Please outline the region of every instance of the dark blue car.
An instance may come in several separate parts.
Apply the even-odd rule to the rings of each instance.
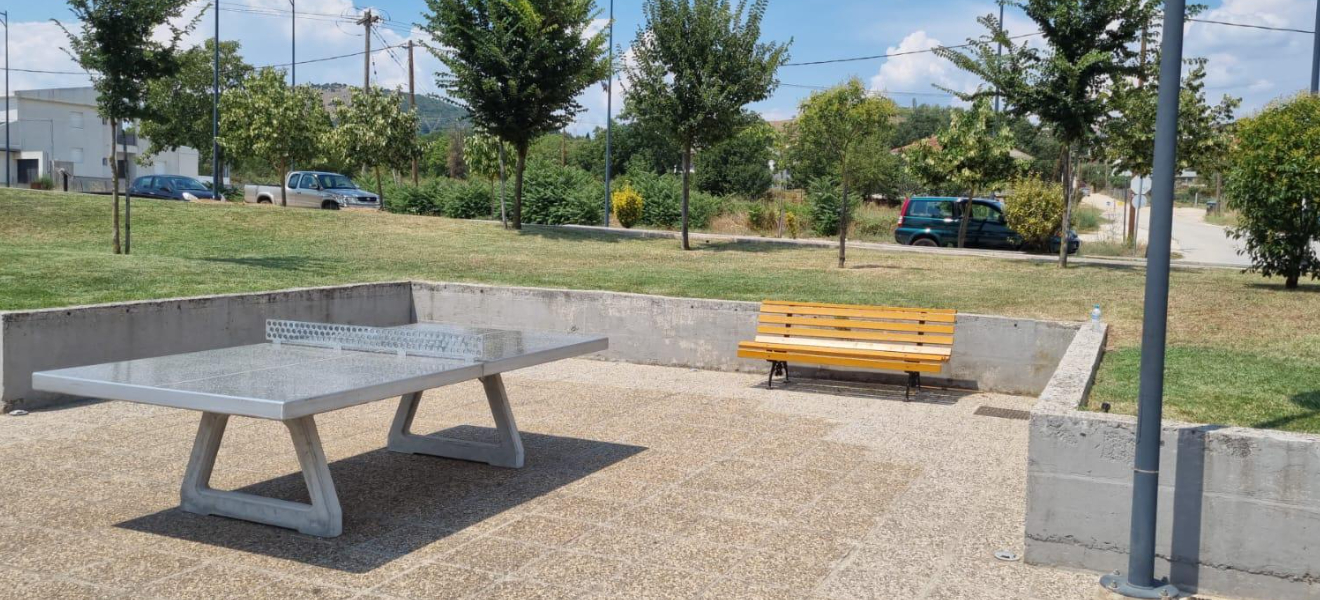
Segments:
[[[953,247],[957,245],[958,232],[963,212],[969,203],[967,198],[942,197],[917,197],[908,198],[903,204],[895,234],[898,244],[937,247]],[[1003,206],[998,200],[977,198],[971,202],[971,215],[966,236],[966,247],[973,248],[1020,250],[1023,244],[1021,236],[1009,227],[1003,213]],[[1068,251],[1073,254],[1079,249],[1080,241],[1076,233],[1070,230],[1068,238]],[[1058,252],[1059,240],[1057,236],[1051,242],[1051,252]]]
[[[200,199],[217,199],[217,195],[209,188],[195,178],[173,175],[154,175],[138,177],[134,180],[129,190],[132,195],[138,197],[188,201]],[[225,199],[221,195],[218,199]]]

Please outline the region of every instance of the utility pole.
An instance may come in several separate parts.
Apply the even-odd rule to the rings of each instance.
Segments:
[[[409,94],[410,110],[416,113],[415,82],[415,73],[414,44],[413,40],[409,39],[407,49],[408,47]],[[415,155],[412,160],[412,174],[413,182],[415,187],[419,185],[419,164],[418,159]]]
[[[378,15],[374,14],[372,10],[369,8],[364,10],[363,15],[356,23],[365,27],[364,80],[363,88],[364,92],[370,90],[371,56],[371,40],[372,26],[382,20]]]
[[[999,12],[998,27],[1000,35],[1002,36],[1004,32],[1004,27],[1003,23],[1004,17],[1004,0],[999,1]],[[997,114],[1001,109],[1001,96],[997,91],[995,98],[994,110]],[[997,56],[1002,56],[1003,50],[1002,42],[997,44]]]
[[[1170,254],[1179,105],[1185,10],[1185,0],[1166,0],[1165,5],[1153,169],[1153,192],[1144,301],[1136,449],[1133,470],[1132,505],[1128,571],[1125,576],[1117,572],[1103,576],[1099,583],[1108,590],[1128,597],[1153,599],[1183,597],[1178,588],[1154,577],[1161,435],[1170,267]]]
[[[220,13],[217,0],[214,6],[215,10],[214,18],[215,24],[214,49],[213,88],[213,148],[212,159],[213,181],[213,192],[218,195],[221,190],[220,145],[218,136],[219,130],[219,109],[221,92],[220,87]]]
[[[611,204],[612,150],[612,107],[613,57],[613,31],[614,25],[613,0],[610,0],[609,31],[609,77],[607,81],[607,113],[605,171],[605,193],[603,222],[605,227],[609,227],[610,223]]]
[[[10,165],[11,159],[10,132],[9,119],[10,115],[9,64],[8,11],[0,11],[0,16],[3,16],[5,53],[5,107],[6,111],[5,122],[5,183],[6,187],[11,187],[11,169]]]
[[[1313,95],[1320,91],[1320,1],[1317,2],[1315,36],[1313,48],[1313,61],[1312,65],[1310,90]]]
[[[296,71],[297,62],[296,57],[296,9],[295,0],[289,0],[292,15],[291,20],[291,86],[295,88],[297,84]]]

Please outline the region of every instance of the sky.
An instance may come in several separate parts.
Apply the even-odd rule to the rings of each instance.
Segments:
[[[790,42],[791,63],[873,56],[962,43],[985,32],[975,18],[998,11],[994,0],[771,0],[763,25],[763,39]],[[1273,99],[1308,87],[1313,39],[1311,35],[1190,22],[1185,34],[1185,55],[1208,58],[1207,94],[1216,99],[1225,94],[1243,98],[1240,114],[1255,111]],[[904,106],[916,103],[949,104],[956,100],[935,86],[959,90],[975,90],[979,81],[929,52],[892,57],[812,65],[786,65],[779,71],[780,86],[771,97],[751,106],[769,120],[789,118],[811,91],[855,77]],[[389,20],[373,36],[373,47],[428,41],[428,35],[414,26],[423,20],[426,3],[421,0],[297,0],[297,53],[299,62],[363,51],[363,28],[351,22],[367,7]],[[75,30],[77,25],[65,2],[49,0],[9,6],[10,20],[11,90],[89,85],[89,79],[66,53],[67,40],[54,19]],[[256,66],[290,63],[292,17],[289,0],[220,0],[221,38],[240,41],[245,59]],[[1310,30],[1315,22],[1315,0],[1210,0],[1202,19]],[[360,84],[364,59],[353,56],[297,66],[298,82]],[[373,83],[392,88],[407,85],[407,51],[401,48],[373,54]],[[642,21],[642,0],[615,0],[614,45],[625,54]],[[579,101],[587,109],[570,129],[581,134],[605,123],[607,95],[602,84],[586,90]],[[417,48],[417,92],[441,94],[435,76],[444,66],[424,49]],[[188,18],[204,11],[203,19],[184,42],[190,46],[212,36],[215,28],[211,1],[198,0],[187,11]],[[1004,18],[1009,35],[1032,33],[1032,23],[1017,9],[1010,7]],[[609,0],[596,0],[600,11],[597,28],[608,23]],[[615,85],[614,113],[622,106],[622,85]],[[74,74],[31,73],[18,69],[69,72]]]

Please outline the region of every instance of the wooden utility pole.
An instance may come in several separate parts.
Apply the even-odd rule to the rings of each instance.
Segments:
[[[409,96],[410,110],[416,113],[415,76],[414,42],[410,39],[408,43]],[[419,185],[419,163],[418,159],[415,155],[412,160],[412,175],[413,183],[415,187]]]
[[[371,58],[371,37],[373,25],[382,21],[381,17],[376,14],[369,8],[364,10],[363,15],[356,23],[365,27],[364,79],[363,90],[368,92],[370,88]]]

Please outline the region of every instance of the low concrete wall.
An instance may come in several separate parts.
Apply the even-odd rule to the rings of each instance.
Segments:
[[[264,341],[264,325],[267,318],[325,321],[379,326],[405,324],[413,321],[411,284],[407,282],[386,283],[298,289],[270,292],[131,302],[30,311],[0,312],[0,402],[6,411],[16,408],[33,408],[69,399],[60,395],[34,391],[31,387],[31,375],[34,371],[203,350]]]
[[[630,362],[691,367],[716,370],[766,371],[765,361],[739,359],[736,355],[737,342],[754,338],[758,302],[722,301],[607,292],[419,282],[414,283],[414,301],[419,319],[489,326],[500,326],[609,335],[611,342],[605,358]],[[1038,394],[1044,388],[1076,332],[1077,324],[969,314],[959,314],[952,361],[939,377],[927,377],[927,381],[1003,393]],[[840,376],[841,372],[794,368],[794,372],[823,376]],[[874,374],[847,373],[855,378]]]
[[[1238,428],[1168,422],[1163,425],[1157,543],[1157,575],[1167,577],[1184,591],[1273,600],[1320,599],[1320,436]],[[1127,569],[1133,463],[1137,420],[1132,417],[1081,411],[1104,344],[1104,335],[1081,330],[1030,418],[1025,561],[1034,564],[1106,571]]]

